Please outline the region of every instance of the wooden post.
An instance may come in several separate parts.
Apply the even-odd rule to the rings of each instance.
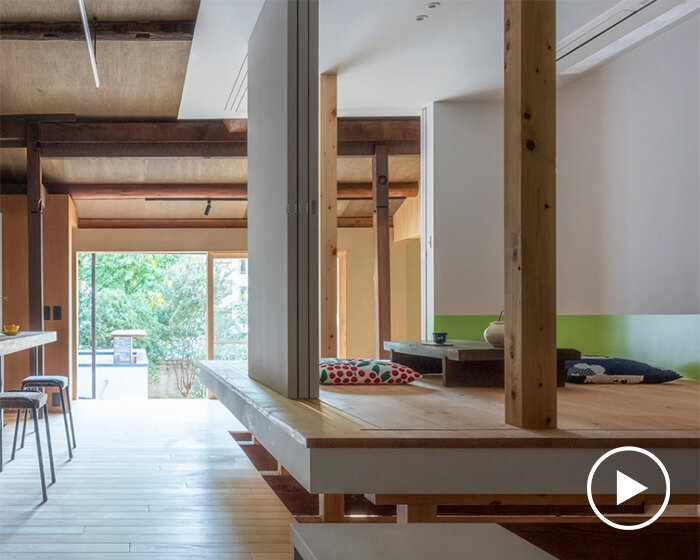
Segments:
[[[319,494],[319,514],[323,522],[337,523],[344,521],[345,509],[345,494]]]
[[[401,524],[410,523],[423,523],[436,522],[437,518],[437,505],[433,504],[399,504],[396,506],[397,510],[397,523]]]
[[[506,334],[505,359],[506,423],[525,428],[555,428],[557,421],[556,366],[556,309],[555,160],[556,147],[555,106],[556,96],[555,49],[555,0],[505,0],[505,300]]]
[[[39,142],[40,122],[29,120],[26,125],[27,187],[28,222],[28,294],[29,316],[29,331],[44,331],[43,264],[43,209],[45,200],[42,183],[41,154]],[[36,351],[30,353],[30,370],[32,375],[43,374],[43,347],[39,347]]]
[[[390,244],[390,226],[388,186],[388,150],[386,145],[376,145],[373,160],[372,192],[373,196],[374,271],[375,319],[376,354],[377,358],[388,358],[388,352],[383,349],[383,342],[391,339]]]
[[[319,81],[319,157],[320,215],[321,274],[320,281],[321,305],[321,357],[338,357],[337,296],[338,287],[337,266],[337,137],[338,133],[337,104],[337,74],[321,74]]]

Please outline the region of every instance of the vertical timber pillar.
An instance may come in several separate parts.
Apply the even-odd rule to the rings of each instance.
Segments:
[[[373,198],[373,221],[375,322],[376,358],[389,358],[389,353],[383,349],[383,342],[391,339],[390,242],[389,209],[388,150],[386,145],[376,145],[373,160],[372,192]]]
[[[555,0],[505,0],[505,304],[506,328],[505,361],[506,423],[525,428],[555,428],[557,423],[556,363],[556,259],[555,204],[556,186],[555,167],[556,143]]]
[[[337,74],[321,74],[319,78],[319,183],[320,187],[319,210],[321,252],[320,256],[321,328],[321,343],[320,353],[321,357],[338,357],[338,313],[337,210]]]
[[[28,217],[28,293],[29,315],[29,331],[44,331],[43,264],[43,211],[45,199],[42,182],[40,139],[40,122],[28,120],[26,125],[27,189]],[[43,375],[43,348],[39,347],[30,353],[30,370],[32,375]]]

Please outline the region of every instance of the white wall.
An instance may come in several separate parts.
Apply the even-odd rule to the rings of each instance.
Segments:
[[[247,229],[228,229],[219,228],[215,229],[74,229],[72,234],[73,252],[195,252],[218,251],[226,252],[247,250]]]
[[[375,356],[374,294],[373,289],[374,261],[373,244],[373,234],[371,228],[339,228],[338,233],[338,250],[346,252],[346,310],[347,358],[366,358]],[[391,324],[392,340],[419,340],[421,335],[420,288],[420,241],[416,239],[407,239],[391,243],[390,251],[391,279]]]
[[[558,220],[558,312],[564,314],[700,313],[700,109],[700,16],[695,15],[612,61],[585,74],[558,92],[557,216]],[[433,200],[434,314],[439,315],[498,314],[503,302],[503,131],[502,102],[436,102],[432,108],[433,141],[428,146],[428,165],[433,169],[425,184]]]
[[[700,313],[700,215],[700,84],[700,16],[696,15],[558,91],[558,162],[559,300],[561,313],[635,314],[640,313]]]
[[[503,304],[503,154],[502,109],[500,102],[440,102],[433,105],[433,129],[432,145],[428,149],[432,171],[432,182],[427,189],[432,189],[433,221],[432,247],[427,250],[432,253],[434,282],[434,315],[498,314]]]
[[[318,72],[318,3],[310,2],[266,0],[249,42],[248,67],[249,106],[248,129],[248,209],[250,281],[249,300],[249,376],[292,399],[318,396],[318,224],[316,215],[309,210],[318,197],[318,105],[317,94]]]

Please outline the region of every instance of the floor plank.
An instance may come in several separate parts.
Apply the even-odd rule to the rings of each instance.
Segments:
[[[232,560],[282,560],[289,552],[289,525],[293,518],[227,432],[244,429],[217,400],[155,400],[135,402],[115,401],[78,401],[74,408],[78,444],[73,461],[68,459],[61,416],[51,415],[57,482],[48,489],[49,500],[42,505],[33,434],[15,460],[7,463],[0,477],[0,556],[4,560],[26,560],[50,557],[54,560],[101,558],[107,560],[138,559],[165,560],[226,558]],[[10,423],[4,428],[6,460],[9,455],[14,426]]]

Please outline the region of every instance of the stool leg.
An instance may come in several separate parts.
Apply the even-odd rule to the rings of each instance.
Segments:
[[[21,409],[17,409],[17,416],[15,426],[13,441],[12,451],[11,456],[11,460],[15,460],[16,446],[17,442],[19,425],[20,421],[21,413]]]
[[[64,395],[63,391],[59,388],[59,392],[62,411],[64,425],[67,441],[69,456],[72,460],[73,457],[71,441],[68,425],[67,414],[65,403]]]
[[[74,429],[72,412],[70,395],[69,392],[69,385],[67,385],[65,389],[66,399],[69,417],[72,437],[73,443],[73,448],[76,448],[76,441]]]
[[[43,460],[40,438],[39,428],[38,421],[38,409],[32,409],[32,415],[34,426],[35,432],[35,436],[37,451],[41,481],[42,488],[43,502],[47,501],[46,481],[45,480]]]
[[[3,438],[4,416],[4,409],[0,409],[0,473],[3,469]]]
[[[25,409],[24,419],[23,424],[22,434],[20,446],[20,450],[24,448],[27,423],[29,413],[29,409]]]
[[[47,441],[49,454],[51,475],[52,483],[56,482],[54,462],[53,456],[51,439],[50,432],[49,420],[48,409],[47,405],[44,405],[43,410],[44,417],[47,437]]]

